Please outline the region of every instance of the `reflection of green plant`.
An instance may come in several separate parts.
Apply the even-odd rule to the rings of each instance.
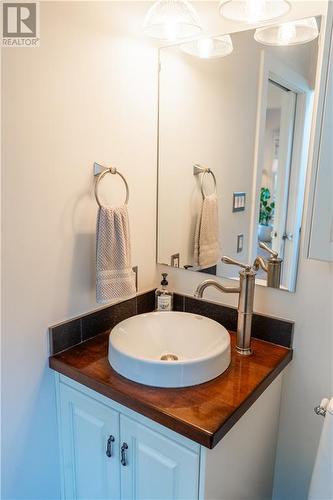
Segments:
[[[260,197],[260,205],[259,222],[260,224],[268,226],[273,218],[275,206],[275,202],[274,201],[270,201],[271,197],[270,190],[267,188],[263,187],[261,188]]]

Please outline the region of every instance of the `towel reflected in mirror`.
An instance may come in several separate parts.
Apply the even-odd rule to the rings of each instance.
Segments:
[[[199,215],[197,220],[194,239],[194,266],[207,267],[216,265],[219,261],[221,257],[219,238],[218,204],[218,199],[215,193],[204,197]]]

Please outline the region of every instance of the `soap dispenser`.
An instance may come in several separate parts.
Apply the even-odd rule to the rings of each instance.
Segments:
[[[162,273],[162,275],[161,288],[157,289],[155,293],[155,309],[158,311],[171,311],[173,308],[173,293],[168,290],[167,289],[168,282],[166,278],[167,278],[168,274],[166,273]]]

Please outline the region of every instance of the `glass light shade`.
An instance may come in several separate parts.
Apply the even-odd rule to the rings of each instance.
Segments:
[[[145,35],[158,39],[171,42],[180,39],[196,36],[200,33],[201,29],[199,17],[190,3],[186,0],[157,0],[150,8],[146,15],[143,28]]]
[[[229,55],[233,50],[233,46],[231,38],[228,34],[223,36],[210,38],[204,38],[182,44],[180,47],[182,51],[191,55],[204,59],[211,59],[223,57]]]
[[[239,22],[245,22],[250,24],[270,20],[286,14],[290,9],[290,5],[288,1],[284,0],[229,0],[227,1],[222,1],[219,7],[219,11],[222,16],[228,19]]]
[[[318,27],[316,19],[313,17],[305,19],[281,24],[269,27],[266,27],[257,29],[254,35],[255,40],[261,44],[273,46],[285,46],[303,44],[313,40],[319,35]]]

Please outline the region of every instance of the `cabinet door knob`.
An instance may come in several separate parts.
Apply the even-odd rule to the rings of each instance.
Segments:
[[[115,440],[114,436],[112,435],[110,435],[107,441],[106,454],[109,459],[112,455],[112,444]]]
[[[124,442],[121,448],[121,464],[124,466],[128,465],[127,464],[127,451],[128,447],[127,443]]]

